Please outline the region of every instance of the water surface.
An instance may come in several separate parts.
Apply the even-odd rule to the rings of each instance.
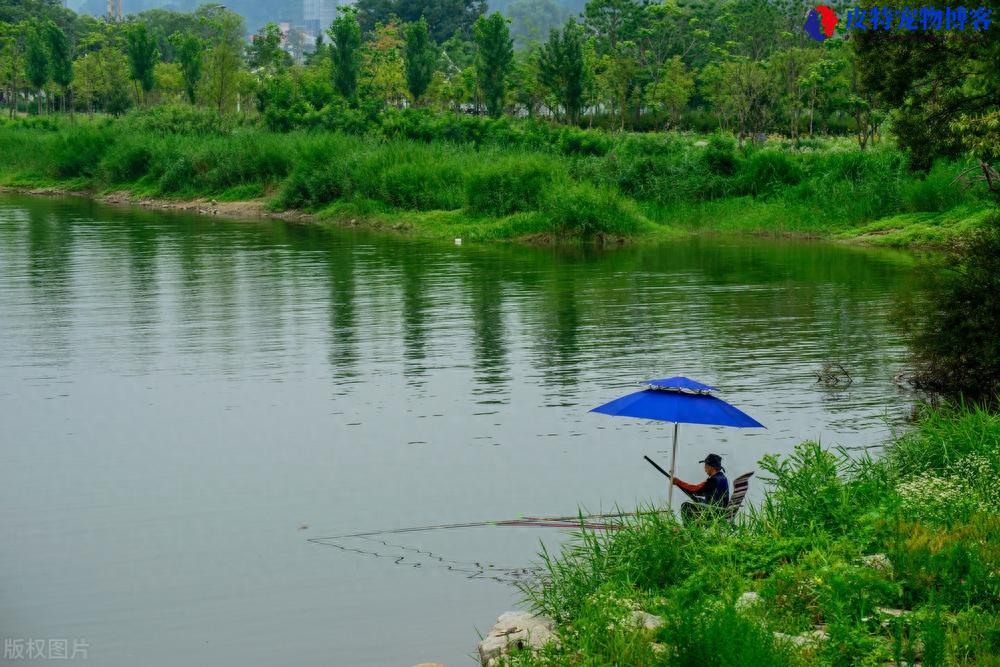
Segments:
[[[85,639],[92,663],[104,665],[408,665],[427,660],[471,665],[477,636],[519,597],[510,585],[441,567],[451,561],[521,567],[531,564],[541,539],[558,545],[559,531],[495,527],[393,536],[390,545],[358,540],[356,554],[309,543],[310,538],[376,529],[606,509],[665,499],[665,481],[641,460],[643,453],[667,461],[669,426],[588,414],[586,410],[634,389],[639,380],[682,373],[706,382],[769,427],[760,433],[682,426],[679,474],[696,480],[704,453],[721,453],[731,474],[748,471],[763,454],[787,452],[805,438],[857,448],[878,443],[909,401],[890,382],[904,352],[885,318],[895,299],[913,288],[906,255],[813,243],[705,239],[611,250],[441,244],[274,222],[240,222],[109,208],[79,200],[47,200],[0,197],[0,532],[0,636]],[[833,360],[854,377],[850,388],[834,391],[817,384],[814,372]]]

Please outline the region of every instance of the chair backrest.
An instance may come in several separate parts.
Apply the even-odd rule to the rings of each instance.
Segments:
[[[749,485],[749,479],[755,473],[749,472],[736,478],[733,482],[733,490],[727,510],[727,517],[729,521],[733,521],[740,508],[747,493]]]

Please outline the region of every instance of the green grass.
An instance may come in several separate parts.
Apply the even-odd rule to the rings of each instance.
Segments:
[[[524,589],[526,598],[537,610],[556,619],[561,642],[538,655],[522,654],[511,659],[516,665],[884,665],[922,652],[924,665],[1000,665],[1000,492],[995,481],[1000,473],[1000,416],[976,408],[925,410],[915,427],[887,444],[884,457],[855,459],[808,442],[786,457],[767,457],[760,463],[770,479],[766,500],[752,512],[745,511],[739,525],[711,524],[684,527],[664,513],[642,513],[622,518],[623,530],[597,533],[584,530],[559,554],[542,553],[548,576]],[[634,609],[660,615],[667,623],[656,631],[637,629],[626,621]],[[797,635],[821,628],[827,638],[798,648],[774,634]],[[735,603],[745,591],[758,592],[760,603],[739,609]],[[878,553],[888,567],[872,567],[865,559]],[[898,619],[879,609],[903,609]]]
[[[408,114],[383,119],[384,125],[359,135],[325,131],[280,133],[214,120],[211,114],[170,108],[136,114],[121,120],[49,119],[45,122],[0,122],[1,183],[19,188],[55,187],[102,192],[125,190],[137,196],[172,199],[216,198],[223,201],[268,198],[273,210],[306,210],[328,219],[360,219],[360,225],[396,228],[435,238],[657,239],[686,231],[854,239],[878,245],[946,245],[980,226],[990,205],[979,190],[962,190],[952,182],[962,164],[941,161],[924,177],[909,173],[904,155],[885,145],[863,153],[845,141],[769,142],[764,149],[738,149],[730,137],[679,134],[621,135],[545,127],[536,123],[494,122]]]

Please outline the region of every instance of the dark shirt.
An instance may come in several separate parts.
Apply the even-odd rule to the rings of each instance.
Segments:
[[[702,486],[694,495],[707,504],[719,506],[724,508],[728,506],[730,497],[730,493],[728,480],[722,471],[718,471],[706,480]]]

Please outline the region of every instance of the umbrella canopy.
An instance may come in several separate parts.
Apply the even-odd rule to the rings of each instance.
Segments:
[[[675,471],[678,425],[682,423],[745,428],[765,428],[762,424],[728,403],[710,394],[715,388],[684,377],[674,377],[644,382],[647,389],[627,395],[591,410],[603,414],[671,422],[675,423],[671,477]],[[672,502],[673,485],[671,483],[668,502]]]

